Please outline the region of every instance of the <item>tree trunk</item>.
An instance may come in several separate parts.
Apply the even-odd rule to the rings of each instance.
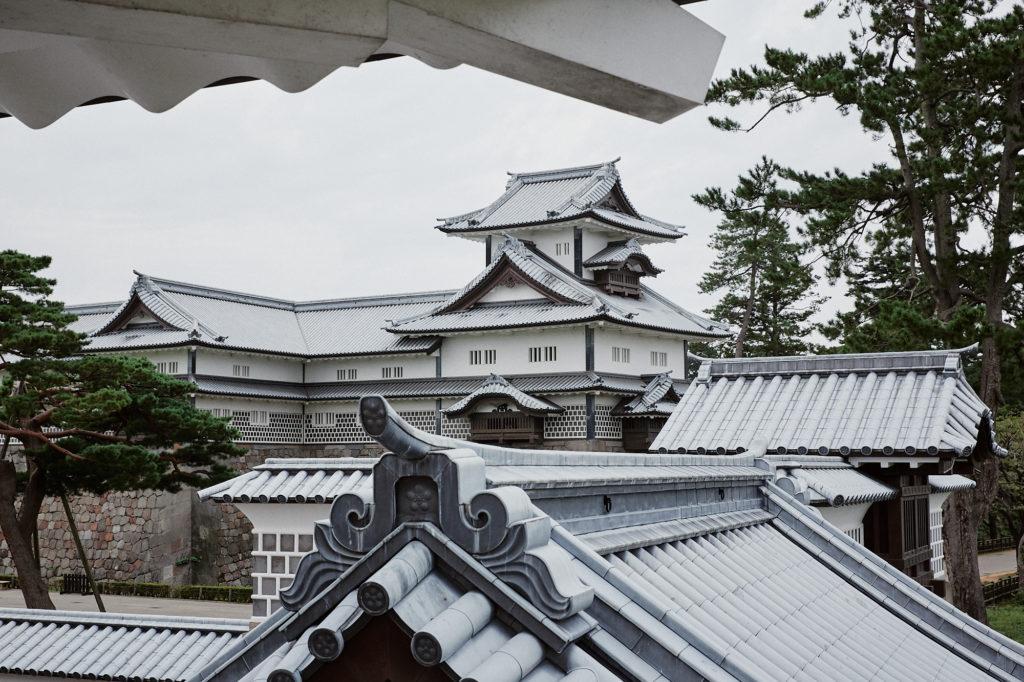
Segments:
[[[1024,535],[1022,535],[1018,543],[1016,550],[1016,567],[1018,579],[1018,589],[1024,589]]]
[[[988,624],[978,562],[977,544],[979,526],[998,487],[998,462],[993,454],[986,452],[971,457],[977,485],[974,489],[952,493],[943,506],[943,533],[950,601],[958,608],[982,623]]]
[[[11,553],[18,573],[18,580],[26,606],[30,608],[51,610],[55,608],[51,600],[31,548],[30,534],[23,531],[24,523],[20,523],[14,504],[16,498],[15,467],[12,461],[0,461],[0,529]],[[38,514],[32,514],[33,523]]]
[[[751,271],[748,297],[743,319],[741,326],[736,338],[734,357],[739,358],[743,357],[745,339],[750,328],[752,316],[752,312],[755,304],[755,298],[758,268],[757,263],[753,263]]]

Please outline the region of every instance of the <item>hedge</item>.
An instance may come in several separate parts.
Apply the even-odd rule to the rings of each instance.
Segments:
[[[125,596],[136,596],[198,600],[206,600],[236,603],[251,603],[252,587],[189,585],[175,588],[165,584],[123,581],[109,581],[103,580],[96,583],[98,590],[101,594]],[[18,589],[18,576],[0,574],[0,581],[9,581],[12,589]],[[57,577],[55,587],[59,590],[62,579]]]

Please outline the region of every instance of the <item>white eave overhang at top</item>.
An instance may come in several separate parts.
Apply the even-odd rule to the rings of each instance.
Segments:
[[[165,111],[205,85],[255,78],[267,80],[288,93],[305,90],[341,66],[355,67],[381,56],[408,55],[437,68],[449,68],[463,63],[652,121],[664,122],[702,103],[724,40],[722,35],[669,0],[622,0],[597,6],[589,0],[551,0],[528,2],[482,2],[471,0],[349,0],[344,2],[181,0],[0,0],[0,114],[10,114],[34,129],[50,124],[78,105],[126,98],[153,112]]]

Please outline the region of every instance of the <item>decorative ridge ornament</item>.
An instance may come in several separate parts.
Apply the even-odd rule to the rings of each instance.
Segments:
[[[367,396],[360,400],[360,415],[366,432],[388,450],[374,466],[372,492],[350,493],[338,497],[332,505],[329,522],[319,522],[315,528],[316,551],[302,559],[292,586],[280,596],[286,609],[298,610],[405,523],[430,523],[546,615],[557,620],[573,616],[591,604],[594,591],[582,583],[570,566],[571,556],[551,541],[552,523],[550,517],[537,511],[523,489],[509,485],[487,489],[484,460],[470,449],[440,449],[418,439],[404,429],[382,396]]]

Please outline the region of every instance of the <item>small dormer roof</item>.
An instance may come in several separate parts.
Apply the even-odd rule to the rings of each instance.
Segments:
[[[674,240],[685,235],[682,227],[659,221],[639,213],[624,193],[615,159],[607,163],[548,171],[511,174],[504,193],[487,207],[444,219],[437,229],[449,234],[482,234],[510,228],[550,224],[578,218],[589,217],[617,229],[643,237],[648,241]]]
[[[652,276],[662,273],[662,269],[656,267],[644,251],[636,237],[631,239],[612,242],[604,249],[595,254],[583,262],[584,267],[594,269],[618,269],[626,265],[629,261],[633,261],[640,265],[645,275]]]
[[[482,400],[493,399],[497,398],[514,403],[519,410],[528,414],[540,415],[545,414],[556,414],[564,411],[562,407],[542,398],[532,396],[515,387],[502,377],[493,373],[482,382],[478,388],[451,406],[441,411],[450,417],[461,416],[467,413]]]
[[[612,414],[623,416],[666,416],[672,413],[680,399],[670,374],[668,372],[659,374],[650,380],[641,394],[629,399],[625,399],[613,409]]]

